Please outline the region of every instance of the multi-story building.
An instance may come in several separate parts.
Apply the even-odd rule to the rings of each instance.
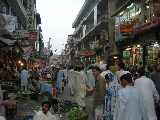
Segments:
[[[42,36],[40,32],[41,32],[39,25],[41,22],[40,13],[39,15],[36,11],[36,0],[0,0],[0,25],[0,35],[1,39],[13,40],[18,41],[19,44],[23,50],[23,52],[24,52],[22,56],[19,56],[19,60],[18,57],[15,62],[18,62],[22,58],[25,63],[26,66],[30,60],[34,57],[39,55],[41,54],[37,54],[37,49],[39,52],[39,43],[42,43]]]
[[[117,0],[115,5],[116,11],[116,12],[111,15],[116,17],[116,45],[120,52],[121,60],[122,61],[126,64],[126,67],[134,67],[131,69],[137,69],[137,64],[139,64],[139,62],[142,62],[144,67],[147,68],[153,68],[154,64],[156,64],[160,63],[160,49],[159,51],[160,43],[159,45],[160,34],[159,29],[160,31],[160,0],[135,0],[137,1],[131,0],[123,0],[121,1]]]
[[[132,69],[136,69],[137,63],[142,62],[144,67],[153,67],[154,64],[160,63],[160,58],[159,43],[160,35],[159,31],[160,27],[160,13],[159,15],[160,7],[160,0],[111,0],[113,1],[107,0],[86,0],[76,18],[72,25],[75,30],[73,34],[74,40],[75,62],[79,64],[83,64],[87,66],[93,63],[97,63],[101,62],[103,63],[107,63],[108,56],[113,55],[115,62],[116,66],[120,61],[125,63],[128,68],[132,67]]]
[[[82,64],[85,66],[87,66],[94,63],[106,63],[110,55],[114,55],[114,43],[115,39],[114,35],[115,25],[115,17],[110,17],[110,15],[115,9],[111,7],[114,3],[107,0],[86,0],[72,25],[72,27],[76,29],[75,30],[73,34],[75,41],[75,53],[76,63]]]
[[[75,56],[74,58],[75,53],[74,42],[74,36],[72,35],[68,35],[67,42],[66,47],[65,45],[65,49],[66,63],[68,65],[75,65],[72,63],[75,63]]]

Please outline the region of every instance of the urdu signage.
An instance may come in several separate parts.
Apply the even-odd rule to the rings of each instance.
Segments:
[[[34,25],[35,19],[34,15],[35,17],[34,10],[34,0],[27,0],[28,4],[27,2],[27,25],[26,25],[28,30],[34,30]]]
[[[29,32],[29,36],[28,40],[31,41],[35,41],[39,40],[39,31],[31,31]]]
[[[120,24],[120,33],[132,33],[133,31],[133,25],[130,25]]]
[[[147,23],[146,23],[143,25],[139,27],[135,28],[133,33],[136,34],[140,33],[155,27],[160,26],[160,18],[159,18],[157,19],[156,19]]]

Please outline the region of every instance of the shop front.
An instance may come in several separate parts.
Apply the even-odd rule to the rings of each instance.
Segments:
[[[154,1],[147,0],[142,1],[144,2],[134,2],[125,9],[120,13],[116,15],[116,43],[117,47],[120,51],[120,61],[125,63],[127,68],[134,69],[138,69],[140,65],[146,68],[153,68],[154,65],[160,63],[159,59],[160,49],[159,51],[160,29],[160,18],[159,14],[157,14],[160,9],[160,7],[159,0],[158,1],[152,0]]]

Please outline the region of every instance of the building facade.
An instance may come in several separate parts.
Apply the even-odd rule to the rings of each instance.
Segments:
[[[73,34],[74,39],[75,61],[78,64],[84,66],[88,66],[94,63],[106,63],[109,56],[114,54],[114,36],[113,36],[115,20],[114,21],[114,16],[113,18],[109,17],[109,5],[113,3],[109,3],[108,0],[86,0],[83,5],[80,11],[72,25],[73,28],[75,28],[75,30]],[[110,28],[110,26],[114,26],[113,27]]]
[[[13,56],[18,56],[13,58],[15,59],[13,60],[12,61],[12,67],[16,67],[18,66],[17,64],[19,60],[22,66],[23,65],[24,65],[28,67],[34,67],[34,58],[39,58],[39,55],[41,55],[39,51],[43,45],[41,30],[40,26],[41,22],[40,14],[37,13],[36,6],[36,0],[0,0],[0,26],[0,39],[1,43],[3,41],[8,42],[6,41],[16,41],[22,50],[21,51],[21,56],[19,53],[20,50],[12,46],[8,49],[11,50],[12,55],[14,50],[15,51]],[[5,51],[5,56],[8,56],[8,52],[7,50],[6,52],[6,48],[1,48],[1,51]],[[4,59],[6,59],[3,55],[1,61],[2,62],[7,65],[8,65],[8,61],[7,63]],[[9,59],[11,58],[13,57],[9,57]],[[6,43],[8,44],[10,42]]]
[[[142,63],[144,68],[148,69],[153,68],[154,65],[160,63],[160,56],[159,43],[160,35],[159,31],[160,27],[160,0],[135,0],[137,1],[129,0],[124,0],[122,1],[117,1],[115,5],[116,9],[116,11],[112,16],[116,16],[116,30],[115,28],[116,36],[116,45],[120,52],[120,60],[125,63],[127,68],[137,69],[137,64]]]

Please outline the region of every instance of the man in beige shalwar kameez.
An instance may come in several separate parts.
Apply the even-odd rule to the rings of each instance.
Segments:
[[[70,71],[73,72],[75,74],[76,78],[76,98],[77,102],[81,108],[85,108],[86,107],[84,99],[86,95],[86,88],[88,84],[87,81],[88,81],[86,76],[84,72],[82,71],[81,71],[80,67],[77,66],[77,68],[76,66],[74,70],[76,71]]]
[[[105,94],[106,86],[105,80],[100,74],[101,69],[98,67],[94,67],[92,70],[93,73],[96,78],[95,90],[94,93],[93,108],[93,116],[95,116],[95,109],[100,105],[104,103]]]

